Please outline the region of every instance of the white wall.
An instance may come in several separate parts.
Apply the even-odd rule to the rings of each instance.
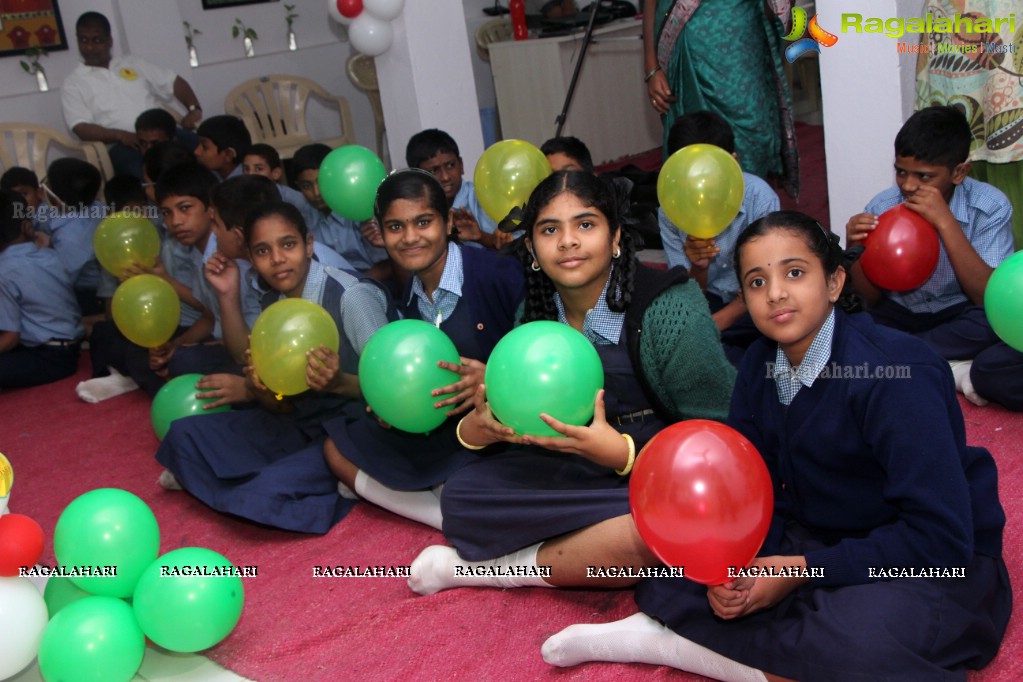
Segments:
[[[61,0],[60,9],[71,49],[53,53],[43,59],[51,88],[49,93],[38,93],[35,78],[23,73],[16,57],[0,58],[0,119],[4,122],[30,121],[66,131],[60,104],[59,86],[80,61],[74,39],[74,22],[83,11],[101,11],[112,21],[115,54],[128,52],[174,70],[193,86],[207,116],[223,113],[224,95],[237,84],[250,78],[277,73],[303,75],[323,85],[329,91],[347,98],[351,109],[358,143],[375,149],[374,121],[367,97],[350,83],[343,65],[352,52],[341,28],[328,19],[325,0],[288,0],[300,17],[294,22],[300,50],[291,53],[287,49],[284,2],[276,2],[205,11],[198,0]],[[237,16],[260,35],[255,45],[256,57],[245,59],[241,39],[231,40],[231,26]],[[311,133],[326,135],[338,130],[337,118],[322,108],[312,108]],[[203,31],[195,40],[201,66],[191,69],[188,64],[183,25],[185,19]]]
[[[862,212],[865,205],[876,193],[893,184],[893,149],[894,137],[905,120],[912,114],[915,95],[915,55],[897,54],[897,41],[882,34],[839,33],[842,12],[857,12],[866,17],[920,16],[924,0],[861,0],[853,4],[843,0],[816,0],[821,26],[836,33],[840,40],[834,47],[821,49],[820,64],[831,226],[844,239],[845,226],[850,216]]]

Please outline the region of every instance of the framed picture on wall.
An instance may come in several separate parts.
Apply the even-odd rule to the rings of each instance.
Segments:
[[[279,1],[277,0],[202,0],[202,6],[204,10],[218,9],[243,5],[260,4]]]
[[[0,57],[23,54],[30,49],[41,48],[49,52],[69,49],[59,9],[57,0],[0,0]]]

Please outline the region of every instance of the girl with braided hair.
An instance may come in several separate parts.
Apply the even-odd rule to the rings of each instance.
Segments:
[[[641,542],[628,510],[628,478],[637,450],[668,423],[689,418],[724,419],[735,375],[724,355],[709,309],[696,283],[680,268],[664,272],[638,265],[632,236],[621,222],[627,210],[626,191],[587,172],[555,172],[533,191],[520,224],[526,235],[514,245],[528,272],[523,322],[554,319],[581,331],[595,346],[604,366],[605,388],[596,395],[594,419],[589,426],[568,426],[544,414],[544,421],[565,437],[521,436],[494,420],[487,406],[485,385],[478,386],[474,409],[459,424],[457,433],[465,448],[486,450],[481,458],[451,474],[441,495],[444,534],[455,547],[428,547],[412,564],[410,587],[421,595],[461,586],[557,586],[622,587],[634,583],[636,578],[587,578],[587,566],[652,566],[658,563]]]

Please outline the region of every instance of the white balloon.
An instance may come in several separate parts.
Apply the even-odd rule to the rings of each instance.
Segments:
[[[341,14],[337,6],[337,0],[327,0],[327,9],[329,17],[336,22],[344,26],[349,26],[354,20]]]
[[[387,21],[391,21],[397,18],[401,14],[404,4],[404,0],[363,0],[364,11],[369,13],[378,18]]]
[[[371,15],[364,11],[355,19],[349,28],[349,39],[353,47],[358,51],[369,56],[377,56],[385,52],[391,46],[393,39],[393,30],[390,24]]]
[[[13,676],[30,664],[36,658],[43,630],[47,623],[48,616],[46,604],[41,593],[26,577],[0,577],[0,649],[4,653],[0,658],[0,680]]]

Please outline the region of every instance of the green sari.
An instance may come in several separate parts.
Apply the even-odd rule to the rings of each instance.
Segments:
[[[677,99],[663,118],[665,144],[672,123],[682,114],[703,110],[713,111],[729,122],[735,135],[736,153],[744,170],[762,177],[781,176],[787,191],[794,196],[798,195],[799,177],[798,160],[790,98],[783,68],[783,25],[777,16],[767,14],[763,0],[657,0],[655,30],[659,62]],[[689,7],[674,16],[683,4]]]

